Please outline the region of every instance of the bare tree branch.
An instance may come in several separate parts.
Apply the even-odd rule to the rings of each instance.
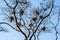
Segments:
[[[36,34],[36,32],[44,19],[48,17],[51,13],[53,7],[53,3],[52,1],[52,6],[50,11],[48,15],[43,18],[39,24],[36,29],[31,36],[29,40],[31,40],[31,39],[34,34],[35,32]]]
[[[13,9],[13,7],[12,7],[8,4],[6,0],[4,0],[4,1],[9,8]]]
[[[16,29],[12,26],[9,24],[5,22],[0,22],[0,24],[5,24],[9,26],[13,29],[19,32],[20,32],[20,31]]]

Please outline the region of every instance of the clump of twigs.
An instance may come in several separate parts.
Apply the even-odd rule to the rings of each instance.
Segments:
[[[20,9],[20,15],[23,15],[24,14],[24,10],[22,9]]]
[[[38,19],[35,17],[31,19],[34,21],[36,21]]]
[[[14,19],[14,17],[12,16],[10,16],[10,21],[11,23]]]

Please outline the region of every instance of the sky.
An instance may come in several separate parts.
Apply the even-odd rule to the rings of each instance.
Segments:
[[[24,38],[22,34],[21,33],[14,30],[8,26],[7,25],[3,25],[4,27],[4,28],[8,29],[9,32],[2,32],[4,31],[0,32],[0,40],[24,40]],[[42,32],[41,33],[39,36],[39,39],[42,40],[55,40],[55,32],[53,32],[54,30],[51,31],[54,33]],[[41,0],[36,1],[38,0],[31,0],[32,5],[35,5],[32,7],[36,7],[39,6],[39,2],[43,1]],[[4,8],[1,8],[6,6],[4,2],[1,0],[0,3],[0,14],[2,13],[1,9],[2,9]],[[60,0],[55,0],[55,5],[56,5],[60,6]],[[5,16],[3,15],[4,16],[1,15],[0,18],[3,18],[1,19],[0,20],[0,22],[4,20],[1,20],[4,19],[3,17]],[[59,30],[60,30],[60,26],[59,28],[60,24],[59,22],[58,29]],[[54,19],[55,15],[56,16],[55,14],[52,20],[57,21],[55,20]],[[59,35],[58,38],[59,36],[58,40],[60,40],[60,35],[58,34]],[[0,26],[2,26],[1,24]],[[9,1],[10,0],[8,0],[8,1]],[[53,21],[53,23],[54,23],[54,22]],[[21,37],[21,35],[22,35],[22,36]]]

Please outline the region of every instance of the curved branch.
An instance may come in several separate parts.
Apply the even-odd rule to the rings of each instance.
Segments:
[[[56,34],[55,32],[56,36],[56,40],[58,40],[58,34],[57,27],[59,23],[59,19],[58,22],[55,26],[54,23],[52,23],[49,19],[50,22],[54,27]]]
[[[27,36],[26,35],[17,24],[17,18],[15,14],[16,14],[15,9],[17,5],[18,4],[16,4],[13,10],[13,14],[15,19],[16,25],[16,26],[25,37],[26,39],[27,40]]]
[[[16,29],[12,26],[9,24],[5,22],[0,22],[0,24],[5,24],[9,26],[13,29],[19,32],[20,32],[20,31]]]
[[[50,11],[48,15],[43,18],[39,24],[36,29],[30,37],[30,39],[28,40],[31,40],[32,36],[33,38],[34,32],[35,34],[41,24],[43,20],[49,16],[50,16],[51,12],[53,8],[53,0],[52,2],[52,6]]]
[[[14,8],[10,6],[6,1],[7,0],[4,0],[4,1],[9,8],[13,9]]]

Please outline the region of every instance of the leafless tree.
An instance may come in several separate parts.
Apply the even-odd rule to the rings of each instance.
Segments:
[[[1,22],[0,21],[0,25],[3,24],[5,24],[9,26],[13,29],[17,31],[22,33],[24,35],[25,39],[23,40],[32,40],[33,37],[34,39],[35,40],[39,40],[39,38],[38,38],[40,33],[43,31],[46,31],[51,32],[52,29],[49,29],[51,24],[53,26],[50,28],[54,28],[56,37],[56,40],[58,39],[58,32],[57,27],[59,23],[60,17],[59,11],[60,13],[59,8],[60,7],[56,6],[55,7],[54,0],[43,0],[42,4],[41,2],[40,5],[40,6],[36,8],[34,8],[31,6],[31,2],[27,0],[15,0],[11,1],[11,5],[7,0],[2,0],[5,2],[6,6],[5,8],[1,9],[2,11],[2,15],[4,15],[4,16],[8,18],[6,19],[5,17],[6,21],[8,19],[9,19],[8,22],[3,22],[5,21]],[[57,14],[59,15],[56,15],[57,23],[58,24],[53,24],[56,22],[52,21],[53,17],[56,13]],[[14,22],[15,26],[10,25],[10,23],[14,24],[11,22]],[[56,10],[55,9],[59,10],[55,13]],[[3,29],[2,31],[4,31]],[[23,29],[24,29],[24,30],[23,31]]]

